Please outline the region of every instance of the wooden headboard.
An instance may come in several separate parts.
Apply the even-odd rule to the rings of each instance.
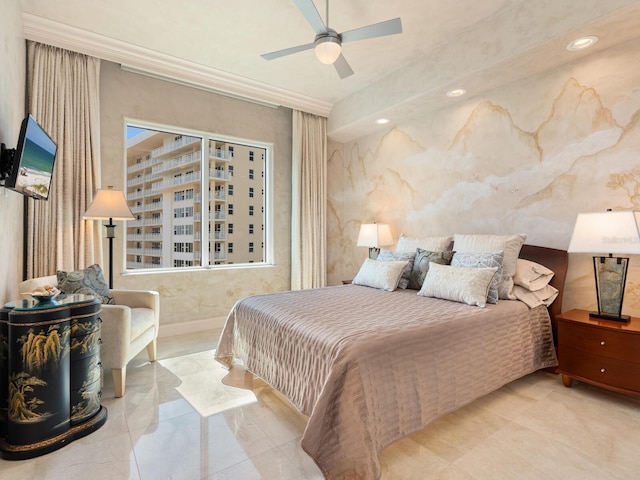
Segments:
[[[557,298],[549,307],[549,311],[554,332],[554,341],[556,337],[556,323],[555,316],[562,312],[562,307],[563,293],[568,265],[568,253],[563,250],[531,245],[523,245],[519,257],[528,260],[538,263],[545,266],[553,271],[554,275],[549,284],[553,286],[559,291]]]

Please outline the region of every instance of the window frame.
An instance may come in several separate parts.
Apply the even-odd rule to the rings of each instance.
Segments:
[[[210,219],[208,224],[202,219],[200,231],[193,234],[199,238],[201,246],[200,257],[201,265],[184,267],[172,267],[130,268],[127,264],[127,234],[123,235],[123,270],[127,274],[173,272],[184,270],[203,270],[266,266],[274,266],[274,224],[273,201],[274,189],[273,185],[274,153],[274,143],[226,135],[200,130],[186,128],[127,117],[124,117],[123,128],[124,149],[123,153],[124,189],[126,198],[128,187],[127,160],[128,141],[127,136],[128,127],[152,130],[182,136],[197,137],[200,141],[200,200],[201,211],[214,197],[214,192],[209,192],[209,158],[207,153],[212,142],[229,143],[251,148],[262,149],[265,155],[263,172],[264,178],[262,183],[265,193],[262,197],[264,210],[263,215],[262,241],[265,245],[262,261],[248,260],[240,263],[235,258],[232,263],[217,264],[213,246],[209,249],[209,244],[213,239],[213,226],[210,231],[205,225],[213,225]],[[164,218],[162,225],[163,230],[170,227],[173,233],[173,211],[169,218]],[[230,165],[230,175],[233,180],[235,170],[234,165]],[[235,160],[235,149],[230,145],[233,157]],[[222,250],[226,251],[225,244]],[[228,222],[234,224],[238,222]]]

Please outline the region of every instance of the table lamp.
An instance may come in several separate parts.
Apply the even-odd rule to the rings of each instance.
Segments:
[[[109,288],[113,289],[113,239],[115,236],[115,226],[112,220],[132,220],[135,218],[128,206],[123,192],[119,190],[114,190],[112,186],[108,186],[107,189],[98,189],[92,203],[84,214],[82,218],[89,220],[109,220],[109,223],[105,225],[106,229],[106,236],[109,240]]]
[[[357,241],[357,246],[362,246],[369,247],[369,258],[376,259],[382,246],[392,245],[394,242],[390,230],[389,225],[373,223],[374,224],[363,224],[361,225]]]
[[[624,322],[629,321],[630,316],[622,315],[622,306],[629,260],[629,257],[614,257],[613,254],[640,254],[640,234],[638,230],[638,212],[630,211],[608,211],[598,213],[582,213],[577,216],[572,237],[569,245],[568,252],[601,254],[593,257],[594,270],[598,308],[598,312],[590,312],[590,317]],[[608,256],[601,255],[608,252]]]

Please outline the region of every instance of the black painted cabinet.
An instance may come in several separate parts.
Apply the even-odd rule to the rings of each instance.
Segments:
[[[103,426],[107,417],[106,409],[100,405],[100,320],[101,305],[95,297],[82,295],[70,295],[56,301],[38,303],[30,299],[8,304],[0,312],[0,455],[6,459],[25,459],[48,453]]]

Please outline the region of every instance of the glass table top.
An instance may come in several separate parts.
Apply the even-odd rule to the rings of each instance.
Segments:
[[[39,300],[30,296],[26,296],[23,299],[11,301],[5,304],[4,307],[8,309],[21,310],[37,310],[54,308],[58,306],[62,306],[93,301],[95,302],[99,302],[98,297],[93,295],[81,294],[60,294],[49,300]]]

